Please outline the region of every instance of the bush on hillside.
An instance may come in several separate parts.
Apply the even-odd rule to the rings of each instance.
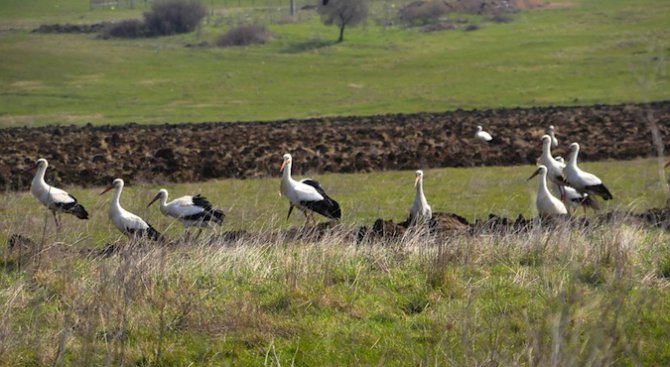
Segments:
[[[200,1],[196,0],[163,0],[153,3],[151,10],[144,13],[144,22],[149,35],[154,36],[170,35],[190,32],[196,29],[206,14],[206,9]]]
[[[145,25],[143,21],[136,19],[131,19],[129,20],[124,20],[117,23],[113,23],[104,28],[102,35],[103,35],[103,38],[110,38],[114,37],[119,38],[138,38],[147,36],[147,30]]]
[[[254,44],[262,44],[271,40],[271,33],[262,25],[243,25],[231,29],[219,38],[216,43],[219,47],[240,46],[244,46]]]

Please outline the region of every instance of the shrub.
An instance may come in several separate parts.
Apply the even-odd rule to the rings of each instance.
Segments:
[[[145,24],[140,20],[134,19],[129,20],[124,20],[120,22],[111,24],[106,27],[103,31],[103,38],[109,38],[113,37],[124,38],[138,38],[147,36],[147,30]]]
[[[216,44],[221,47],[238,46],[242,46],[254,44],[262,44],[267,42],[271,39],[271,35],[263,25],[243,25],[231,29],[223,35],[217,40]]]
[[[425,24],[433,22],[437,20],[442,16],[450,11],[451,7],[450,5],[442,1],[415,1],[400,9],[399,12],[398,18],[401,22],[412,25],[421,24]]]
[[[206,8],[197,0],[164,0],[153,3],[151,10],[144,13],[144,22],[149,35],[153,36],[170,35],[191,32],[198,26],[206,14]]]

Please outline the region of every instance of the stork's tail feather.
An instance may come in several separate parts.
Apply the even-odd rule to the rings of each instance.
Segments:
[[[603,183],[598,185],[588,186],[585,188],[590,192],[591,192],[600,196],[605,200],[612,200],[613,198],[612,194],[610,192]]]
[[[220,225],[224,222],[225,215],[222,210],[216,209],[209,212],[209,216],[208,220]]]
[[[341,220],[341,209],[338,203],[334,200],[327,196],[323,200],[308,202],[301,202],[301,206],[302,205],[307,208],[328,218],[332,219]]]
[[[149,226],[146,230],[144,236],[147,236],[145,237],[154,241],[163,241],[164,237],[155,229],[150,225]]]
[[[584,206],[589,207],[596,211],[600,209],[600,205],[598,203],[594,198],[589,195],[585,195],[580,201],[580,203]]]
[[[76,203],[68,212],[76,216],[77,218],[86,220],[90,218],[88,213],[82,205],[78,203]]]

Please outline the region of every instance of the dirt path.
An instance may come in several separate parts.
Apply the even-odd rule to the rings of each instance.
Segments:
[[[0,188],[12,190],[26,190],[35,170],[23,171],[33,166],[37,157],[47,158],[51,164],[47,180],[59,185],[99,186],[108,183],[112,177],[122,177],[128,182],[188,182],[219,178],[243,177],[248,178],[275,175],[283,153],[292,152],[300,174],[331,172],[361,172],[457,166],[529,164],[534,162],[540,151],[539,139],[549,124],[555,124],[560,145],[554,154],[565,156],[569,142],[576,141],[582,143],[581,159],[589,161],[653,156],[655,152],[647,122],[648,117],[656,121],[667,142],[670,135],[670,101],[642,105],[626,105],[575,107],[556,107],[386,115],[359,117],[354,116],[268,122],[230,123],[209,123],[161,125],[81,126],[54,126],[39,128],[16,128],[0,130]],[[499,144],[485,146],[472,138],[476,124],[480,124],[501,140]]]

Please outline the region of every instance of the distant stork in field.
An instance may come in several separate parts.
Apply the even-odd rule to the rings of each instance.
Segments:
[[[553,148],[557,148],[558,146],[558,141],[556,137],[555,136],[555,130],[553,125],[550,125],[547,133],[550,136],[551,140],[551,147]]]
[[[591,208],[595,211],[599,210],[600,208],[596,200],[595,200],[587,193],[582,194],[572,187],[567,185],[561,185],[555,184],[556,188],[561,193],[562,197],[561,199],[570,213],[574,213],[579,206],[583,207],[586,212],[587,206]],[[556,161],[560,163],[565,168],[564,160],[561,156],[555,157]]]
[[[280,170],[283,173],[280,186],[280,191],[290,202],[287,218],[290,218],[293,208],[296,207],[304,213],[307,221],[311,218],[313,221],[312,212],[315,212],[328,218],[337,220],[341,219],[341,210],[339,204],[333,199],[328,196],[322,186],[316,180],[308,179],[304,179],[300,181],[296,181],[291,177],[292,161],[292,156],[288,153],[283,156],[283,161]]]
[[[549,217],[553,217],[568,214],[567,210],[564,204],[558,198],[554,197],[548,189],[546,180],[547,178],[547,169],[544,165],[540,165],[537,169],[527,180],[530,180],[539,174],[540,175],[537,195],[536,200],[536,206],[539,216],[544,218]]]
[[[124,180],[117,178],[103,191],[99,194],[101,195],[113,189],[115,189],[109,211],[109,218],[120,231],[131,239],[144,238],[155,241],[159,241],[163,240],[162,235],[157,231],[147,222],[138,216],[122,208],[120,204],[120,197],[124,187]]]
[[[200,236],[203,228],[209,227],[211,223],[222,225],[225,216],[222,210],[214,209],[209,201],[204,197],[200,195],[190,196],[183,196],[167,203],[168,193],[167,189],[161,189],[146,207],[151,206],[155,201],[160,200],[160,210],[162,214],[178,219],[184,226],[187,240],[190,235],[190,226],[200,227],[196,238]]]
[[[88,219],[88,214],[84,207],[78,203],[77,199],[65,191],[47,184],[44,179],[45,173],[49,164],[46,159],[38,159],[36,163],[37,165],[37,171],[32,181],[30,190],[32,195],[37,199],[52,212],[57,228],[60,229],[61,225],[60,213],[67,213],[75,215],[78,219]]]
[[[611,193],[598,177],[590,173],[581,170],[577,165],[577,160],[580,148],[579,143],[572,143],[570,146],[570,154],[568,158],[568,163],[563,171],[567,182],[571,186],[581,193],[588,193],[592,195],[599,195],[605,200],[610,200],[614,198]]]
[[[417,170],[415,174],[416,174],[415,185],[416,193],[414,202],[410,209],[410,221],[414,223],[430,220],[432,217],[432,211],[430,206],[428,203],[423,190],[423,180],[424,174],[422,170]]]
[[[485,143],[487,143],[494,139],[493,138],[488,132],[484,131],[482,126],[478,124],[476,131],[474,135],[475,139],[477,139]]]

